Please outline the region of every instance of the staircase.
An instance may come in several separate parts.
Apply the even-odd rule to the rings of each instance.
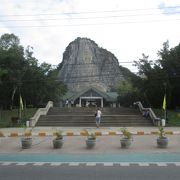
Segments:
[[[62,108],[55,107],[51,108],[47,114],[47,115],[40,116],[40,117],[36,125],[37,126],[52,126],[73,127],[95,127],[95,119],[94,114],[96,109],[94,108]],[[103,108],[102,111],[102,117],[100,126],[103,127],[120,127],[139,126],[152,126],[152,125],[151,121],[146,119],[142,117],[138,110],[129,108],[125,108],[121,107],[122,108]]]

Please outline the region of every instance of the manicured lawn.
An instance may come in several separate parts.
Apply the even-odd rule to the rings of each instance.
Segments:
[[[168,124],[168,126],[180,126],[180,112],[178,112],[174,110],[167,110]],[[153,109],[153,110],[158,117],[163,118],[164,118],[164,111],[159,109]]]
[[[24,123],[27,121],[25,120],[27,120],[33,116],[37,109],[35,108],[27,108],[27,109],[22,111],[22,115],[21,124],[19,125],[15,124],[17,123],[12,123],[12,120],[10,119],[14,118],[17,119],[18,115],[18,109],[8,110],[6,110],[0,111],[0,125],[1,129],[3,127],[12,127],[16,126],[15,127],[19,126]]]

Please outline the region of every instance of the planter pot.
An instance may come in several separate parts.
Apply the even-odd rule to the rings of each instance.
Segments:
[[[157,138],[157,147],[160,148],[166,148],[168,145],[168,138],[166,137],[162,137],[164,138]]]
[[[32,144],[32,138],[31,137],[27,138],[28,137],[24,137],[20,139],[22,140],[21,141],[22,149],[27,149],[31,148]]]
[[[86,141],[86,145],[88,149],[89,149],[93,148],[96,144],[96,140],[94,139],[87,139]]]
[[[130,147],[132,140],[133,139],[123,138],[120,140],[121,144],[121,148],[125,148],[126,149]]]
[[[53,147],[56,149],[62,148],[64,141],[63,139],[54,139],[53,142]]]

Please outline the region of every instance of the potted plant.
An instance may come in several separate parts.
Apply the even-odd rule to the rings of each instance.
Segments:
[[[129,148],[131,144],[132,140],[132,134],[126,129],[128,128],[125,128],[121,129],[121,131],[123,136],[120,140],[121,144],[121,148]]]
[[[95,133],[91,132],[90,134],[87,130],[86,132],[87,136],[86,143],[86,147],[89,149],[95,148],[94,147],[96,144],[96,137]]]
[[[62,131],[56,131],[55,134],[56,138],[55,136],[55,139],[53,139],[53,146],[55,149],[62,148],[64,142],[63,138]]]
[[[21,138],[21,141],[22,149],[28,149],[32,147],[32,128],[26,128],[26,125],[24,131],[24,132]]]
[[[163,127],[159,127],[159,137],[157,139],[157,147],[160,148],[166,148],[168,145],[168,139],[165,135],[165,132]]]

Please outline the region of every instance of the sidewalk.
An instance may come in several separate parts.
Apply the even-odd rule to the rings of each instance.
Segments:
[[[64,144],[62,149],[53,149],[52,142],[53,138],[53,133],[58,128],[51,128],[53,127],[45,128],[40,128],[38,127],[33,129],[32,133],[33,139],[33,145],[31,149],[22,150],[21,145],[20,138],[23,133],[23,128],[10,128],[0,129],[1,134],[0,143],[0,154],[13,154],[37,154],[41,153],[50,154],[76,154],[74,155],[83,154],[110,154],[133,153],[180,153],[180,128],[174,127],[176,128],[169,127],[165,128],[167,135],[169,138],[169,146],[165,149],[161,149],[157,148],[156,141],[158,131],[157,127],[129,127],[128,129],[134,134],[133,139],[132,146],[128,149],[121,149],[120,142],[121,133],[120,130],[122,128],[116,128],[114,127],[108,128],[61,128],[64,134]],[[87,149],[85,143],[86,137],[83,133],[83,129],[86,129],[91,132],[95,132],[97,136],[97,140],[96,145],[94,149]]]

